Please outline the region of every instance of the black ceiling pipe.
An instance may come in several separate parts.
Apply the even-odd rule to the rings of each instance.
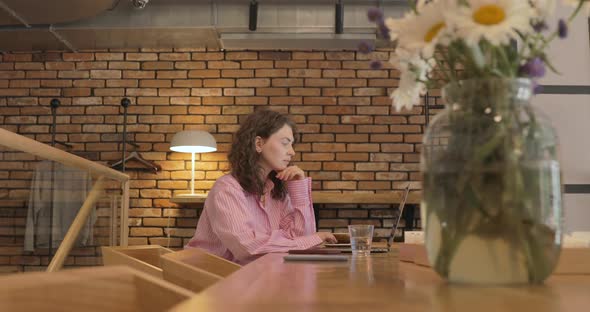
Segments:
[[[343,28],[344,12],[343,5],[341,0],[338,0],[335,6],[335,33],[338,34],[342,34],[343,32]]]
[[[257,28],[258,5],[258,2],[254,0],[250,2],[249,13],[249,30],[254,32]]]

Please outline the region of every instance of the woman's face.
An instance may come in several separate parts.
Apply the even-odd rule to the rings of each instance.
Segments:
[[[292,158],[295,154],[293,147],[294,140],[291,126],[285,125],[283,127],[266,139],[259,137],[256,138],[256,149],[260,156],[261,166],[269,172],[272,170],[279,172],[287,168]]]

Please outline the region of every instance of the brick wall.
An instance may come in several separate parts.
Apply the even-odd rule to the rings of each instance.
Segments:
[[[190,177],[190,155],[169,152],[169,143],[173,135],[180,130],[200,129],[212,132],[218,143],[219,152],[197,155],[196,190],[205,192],[228,168],[226,157],[234,132],[245,115],[256,109],[266,107],[291,115],[300,127],[301,141],[296,146],[296,161],[313,179],[313,190],[344,192],[388,192],[402,189],[410,180],[414,188],[420,188],[418,163],[420,146],[425,120],[422,107],[415,107],[412,111],[394,112],[388,95],[398,84],[398,72],[388,67],[380,70],[369,70],[369,59],[388,60],[389,51],[379,51],[366,55],[349,52],[255,52],[136,50],[130,51],[97,51],[81,53],[56,52],[3,54],[0,64],[0,126],[43,142],[50,142],[50,99],[59,98],[62,104],[58,111],[57,139],[74,145],[73,151],[95,161],[109,163],[119,159],[122,127],[121,98],[128,97],[131,101],[128,119],[129,138],[137,143],[143,156],[160,164],[164,170],[156,174],[131,170],[130,244],[168,244],[168,233],[171,247],[180,247],[193,235],[199,213],[198,207],[179,206],[169,201],[171,195],[188,189]],[[350,223],[369,222],[376,224],[379,236],[385,236],[395,213],[387,206],[326,205],[319,207],[321,229],[341,231]],[[5,197],[26,196],[28,187],[1,189]],[[10,180],[10,169],[4,168],[0,179]],[[17,216],[0,207],[6,220]]]

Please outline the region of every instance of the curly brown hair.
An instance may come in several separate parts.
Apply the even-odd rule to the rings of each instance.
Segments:
[[[292,130],[295,139],[296,137],[296,126],[294,122],[286,116],[274,111],[264,109],[258,110],[248,116],[235,134],[232,146],[228,155],[228,159],[230,163],[231,173],[238,181],[244,190],[252,194],[262,196],[264,191],[265,180],[261,177],[260,172],[263,170],[259,163],[260,157],[256,150],[255,143],[257,135],[266,140],[285,125],[288,125]],[[268,176],[274,184],[271,194],[272,198],[282,200],[286,197],[287,191],[283,182],[276,177],[277,172],[271,171]]]

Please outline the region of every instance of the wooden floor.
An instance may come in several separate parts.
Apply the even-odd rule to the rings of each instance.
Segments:
[[[397,254],[373,254],[369,258],[359,259],[350,258],[348,262],[283,262],[284,254],[268,254],[234,273],[224,280],[176,307],[175,311],[254,311],[258,312],[293,311],[460,311],[478,312],[496,311],[590,311],[590,275],[563,275],[551,277],[544,285],[529,287],[472,287],[445,284],[430,268],[397,261]]]

